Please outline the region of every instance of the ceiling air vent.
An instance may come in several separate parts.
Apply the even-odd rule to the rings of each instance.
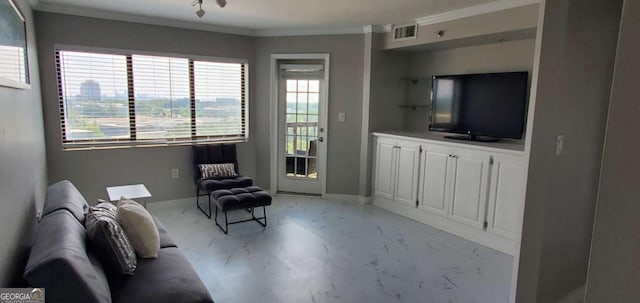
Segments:
[[[393,40],[396,41],[406,40],[411,39],[416,39],[417,33],[417,24],[408,24],[404,25],[400,25],[394,26],[393,30],[394,36]]]

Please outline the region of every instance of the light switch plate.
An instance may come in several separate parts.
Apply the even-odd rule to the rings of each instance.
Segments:
[[[345,112],[339,112],[338,117],[338,121],[340,122],[344,122],[346,118],[346,116]]]
[[[561,155],[563,151],[564,146],[564,142],[565,136],[563,135],[558,135],[557,138],[556,143],[556,147],[555,154],[557,155]]]

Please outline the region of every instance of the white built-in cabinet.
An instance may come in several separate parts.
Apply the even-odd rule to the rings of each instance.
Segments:
[[[525,166],[522,152],[463,144],[376,134],[374,176],[374,203],[388,209],[449,232],[508,253],[513,253],[519,239],[524,201],[524,182]]]
[[[380,168],[376,170],[375,181],[375,195],[409,205],[415,206],[417,199],[418,177],[419,167],[420,145],[412,142],[400,142],[390,139],[382,139],[378,141],[377,150],[376,167]]]
[[[521,231],[522,219],[522,212],[524,205],[525,186],[524,163],[522,157],[518,157],[503,155],[498,155],[493,158],[491,174],[489,202],[489,210],[487,218],[488,222],[488,230],[493,233],[499,235],[512,239],[519,239]]]
[[[396,146],[393,141],[383,138],[379,138],[376,147],[376,156],[375,163],[376,171],[374,179],[374,195],[380,197],[392,200],[395,200],[395,185],[397,180],[396,175],[397,168],[396,153]]]
[[[448,149],[434,145],[424,149],[422,155],[421,180],[419,206],[420,209],[445,217],[446,217],[449,209],[451,195],[448,186],[452,183],[450,170],[451,154]]]
[[[425,144],[422,158],[421,180],[419,184],[420,192],[419,208],[464,224],[480,229],[484,228],[487,190],[490,156],[485,153],[471,150],[457,149],[431,144]]]

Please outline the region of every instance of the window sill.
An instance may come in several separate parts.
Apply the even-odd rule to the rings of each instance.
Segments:
[[[165,141],[138,141],[134,142],[130,141],[124,142],[112,142],[106,143],[92,142],[80,143],[82,142],[67,143],[63,143],[62,147],[63,151],[75,151],[98,150],[121,149],[137,148],[158,147],[187,146],[207,144],[213,144],[244,143],[248,142],[248,138],[234,137],[234,138],[210,140],[182,141],[169,142]]]

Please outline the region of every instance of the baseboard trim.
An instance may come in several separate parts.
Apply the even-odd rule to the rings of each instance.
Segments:
[[[344,202],[351,202],[363,204],[372,204],[372,197],[368,197],[356,195],[342,194],[326,194],[321,197],[328,200],[332,200]],[[195,201],[196,197],[190,197],[177,199],[157,201],[148,201],[147,205],[157,204],[183,202],[186,200],[191,200]],[[274,193],[269,190],[265,190],[273,196],[278,196],[276,195],[285,196],[303,197],[314,198],[320,198],[320,196],[302,195],[298,195],[286,193]]]

